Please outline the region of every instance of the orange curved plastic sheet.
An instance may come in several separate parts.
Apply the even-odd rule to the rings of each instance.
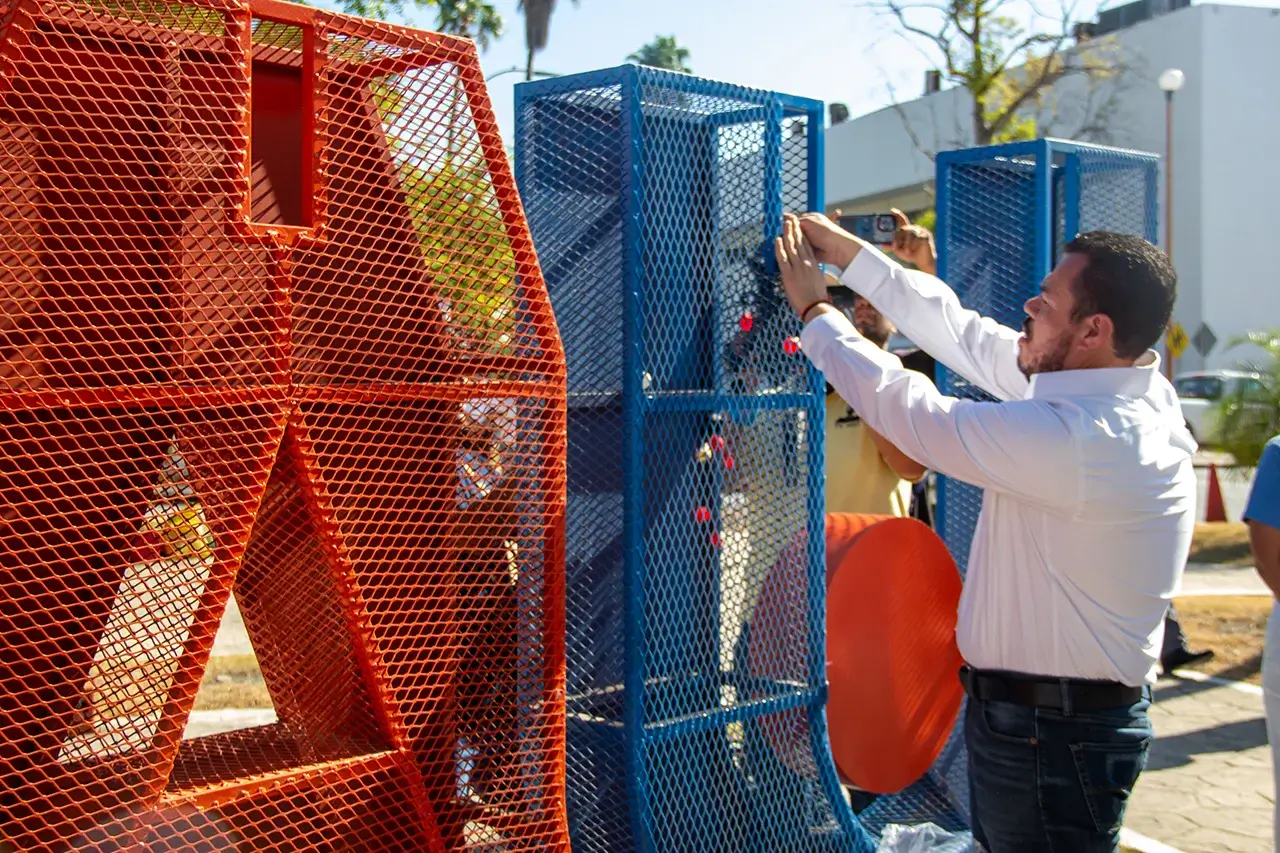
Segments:
[[[827,712],[830,746],[841,779],[873,793],[896,793],[921,777],[939,756],[955,724],[964,695],[957,676],[961,661],[955,642],[955,625],[962,580],[944,544],[927,526],[913,519],[832,513],[826,516],[827,587],[826,608],[826,663],[829,694]],[[766,581],[750,627],[749,661],[754,674],[775,678],[787,644],[804,643],[805,543],[802,536],[787,550]],[[800,773],[809,769],[806,721],[797,715],[792,726],[773,738],[772,747],[780,757]]]
[[[564,360],[557,332],[471,42],[278,3],[0,0],[0,697],[0,848],[26,851],[565,850],[563,677]],[[275,722],[184,739],[224,614],[233,598],[269,695]]]

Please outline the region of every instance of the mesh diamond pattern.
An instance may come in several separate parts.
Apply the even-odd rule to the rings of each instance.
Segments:
[[[627,67],[517,86],[517,176],[565,348],[568,374],[567,663],[567,790],[572,844],[579,851],[788,850],[869,850],[874,846],[851,814],[837,782],[825,735],[821,381],[794,345],[800,326],[785,306],[768,262],[783,210],[821,209],[821,104],[679,75]],[[801,583],[787,586],[803,633],[763,674],[747,664],[753,613],[766,577],[782,568],[788,546],[801,553]],[[798,725],[803,761],[778,746],[795,740]]]
[[[554,850],[568,847],[563,791],[564,358],[472,43],[280,3],[24,0],[0,5],[0,696],[0,848],[23,850]],[[275,723],[183,739],[224,610],[234,595],[277,718]]]

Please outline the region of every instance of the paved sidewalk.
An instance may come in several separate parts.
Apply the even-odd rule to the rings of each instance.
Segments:
[[[1203,564],[1189,563],[1184,571],[1180,595],[1270,595],[1269,591],[1253,567],[1235,567],[1212,564]]]
[[[1188,853],[1273,853],[1272,829],[1274,789],[1261,695],[1256,687],[1248,690],[1216,683],[1168,678],[1159,681],[1151,714],[1156,734],[1147,769],[1137,786],[1126,817],[1127,828]]]

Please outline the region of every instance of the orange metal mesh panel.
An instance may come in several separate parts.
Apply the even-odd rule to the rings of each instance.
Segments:
[[[563,806],[563,600],[564,358],[471,43],[278,3],[0,0],[0,697],[0,841],[19,850],[541,850],[567,847]],[[234,595],[277,720],[268,725],[183,739],[221,618]]]

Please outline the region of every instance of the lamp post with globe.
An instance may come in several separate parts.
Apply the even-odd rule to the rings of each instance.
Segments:
[[[1160,89],[1164,92],[1166,109],[1165,176],[1165,249],[1172,260],[1173,253],[1173,95],[1185,84],[1185,74],[1178,68],[1169,68],[1160,74],[1157,82]],[[1172,378],[1174,357],[1166,342],[1165,372],[1167,377]]]

